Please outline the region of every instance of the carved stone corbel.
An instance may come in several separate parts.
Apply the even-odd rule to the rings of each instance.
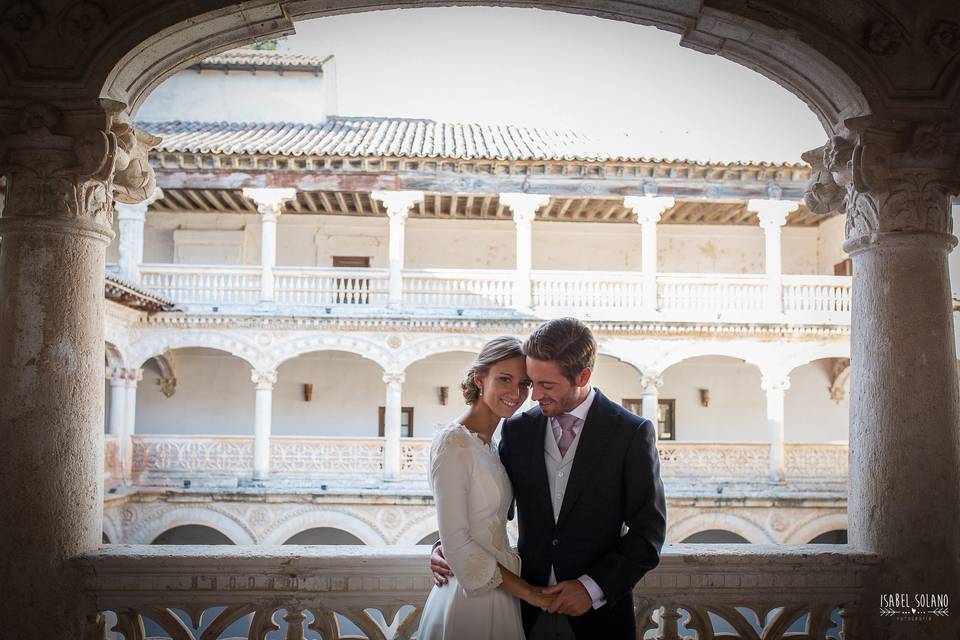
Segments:
[[[947,148],[947,136],[941,123],[931,122],[889,124],[888,128],[874,128],[859,122],[850,124],[860,127],[845,136],[837,136],[821,147],[804,153],[801,157],[814,168],[805,193],[805,203],[812,212],[822,214],[838,211],[846,213],[846,238],[849,243],[880,233],[903,232],[931,232],[945,234],[953,232],[948,196],[960,190],[960,181],[954,155]]]

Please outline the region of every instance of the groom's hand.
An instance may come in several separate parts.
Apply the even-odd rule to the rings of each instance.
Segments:
[[[435,585],[440,586],[445,586],[448,582],[448,578],[454,574],[446,561],[443,553],[443,549],[441,545],[437,545],[433,549],[431,556],[430,567],[433,577]]]
[[[550,613],[557,613],[570,616],[579,616],[589,611],[592,605],[592,599],[585,586],[578,580],[567,580],[545,589],[543,593],[557,596],[548,609]]]

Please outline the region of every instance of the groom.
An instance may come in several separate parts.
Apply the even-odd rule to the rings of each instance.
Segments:
[[[519,517],[519,552],[522,562],[522,577],[532,585],[550,585],[545,591],[557,596],[547,612],[522,603],[523,623],[528,640],[589,640],[594,638],[634,640],[635,630],[632,589],[642,576],[657,566],[665,535],[666,511],[653,425],[610,400],[589,384],[597,353],[597,344],[588,327],[572,317],[545,322],[526,340],[527,372],[532,382],[532,397],[540,406],[504,421],[499,455],[512,482]],[[430,559],[435,580],[442,585],[451,573],[438,546]]]

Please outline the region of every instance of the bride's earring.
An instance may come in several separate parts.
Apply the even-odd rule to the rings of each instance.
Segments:
[[[483,397],[483,388],[481,387],[479,387],[479,397]]]

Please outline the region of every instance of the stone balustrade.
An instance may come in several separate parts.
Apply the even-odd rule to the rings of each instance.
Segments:
[[[250,436],[138,435],[133,436],[133,483],[148,486],[180,485],[185,478],[216,485],[220,479],[234,486],[237,479],[248,477],[252,469],[254,437]],[[278,478],[300,478],[306,481],[342,482],[379,481],[383,472],[383,438],[272,436],[270,440],[270,469]],[[667,480],[695,480],[761,482],[765,480],[769,466],[770,445],[762,442],[678,442],[662,440],[658,443],[662,477]],[[841,481],[847,477],[847,443],[789,443],[785,445],[787,481],[798,482],[806,480]],[[426,482],[430,443],[428,438],[403,438],[400,451],[400,476],[403,481]],[[116,439],[111,437],[108,441],[106,465],[108,469],[115,467]]]
[[[781,304],[771,309],[768,278],[761,274],[658,274],[655,305],[644,302],[644,275],[636,272],[580,271],[540,271],[530,272],[530,312],[547,317],[570,315],[597,320],[640,320],[726,322],[778,322],[849,325],[852,277],[783,275]],[[190,312],[230,311],[240,313],[284,313],[381,312],[388,307],[389,271],[384,269],[303,268],[274,267],[274,298],[266,308],[261,302],[261,273],[259,267],[146,264],[140,268],[142,285]],[[402,273],[402,302],[405,313],[433,313],[439,310],[493,314],[515,313],[516,276],[512,270],[406,269]]]
[[[432,585],[426,547],[208,547],[106,546],[75,559],[91,601],[91,638],[137,640],[154,635],[182,640],[241,638],[260,640],[270,631],[279,631],[287,640],[361,638],[380,640],[411,638],[417,627],[421,608]],[[852,551],[843,545],[762,546],[667,544],[659,567],[647,575],[634,589],[639,638],[667,640],[696,636],[699,640],[733,632],[729,637],[777,640],[789,638],[855,638],[857,623],[873,603],[860,600],[877,564],[876,556]]]

